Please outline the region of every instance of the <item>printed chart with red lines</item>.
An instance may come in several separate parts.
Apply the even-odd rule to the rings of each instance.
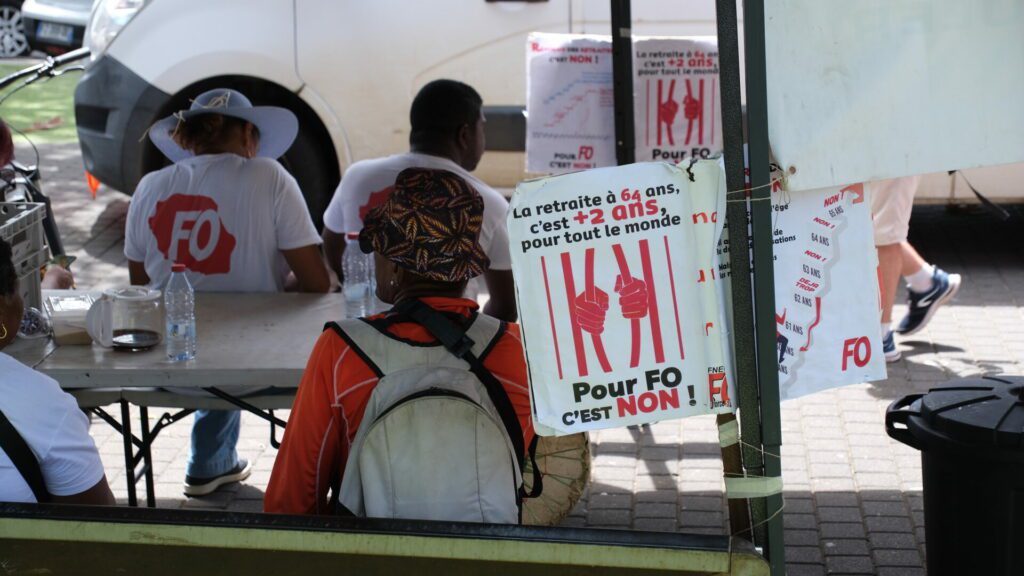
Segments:
[[[700,264],[714,257],[716,227],[704,227],[694,215],[691,194],[702,182],[690,182],[685,172],[671,164],[649,163],[612,168],[603,168],[521,183],[513,196],[509,218],[509,234],[524,341],[528,361],[535,426],[544,435],[564,435],[590,429],[624,426],[731,409],[719,341],[709,347],[707,325],[719,323],[719,306],[699,289]],[[718,181],[715,177],[710,193],[718,194]]]
[[[615,164],[614,141],[614,108],[610,37],[535,33],[529,36],[527,46],[527,157],[528,171],[544,173],[559,173]]]

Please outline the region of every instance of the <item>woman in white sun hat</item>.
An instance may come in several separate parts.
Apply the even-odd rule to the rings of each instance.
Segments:
[[[283,108],[255,106],[239,91],[215,88],[196,97],[189,108],[156,122],[148,132],[152,143],[174,163],[143,177],[131,201],[126,226],[125,250],[132,284],[164,288],[174,263],[183,264],[195,291],[242,292],[278,292],[286,289],[290,271],[300,292],[327,292],[330,280],[319,250],[320,241],[297,183],[276,160],[290,148],[299,130],[295,115]],[[239,459],[236,450],[240,418],[238,411],[201,411],[196,412],[184,489],[186,495],[205,495],[227,483],[244,480],[252,469],[246,459]]]

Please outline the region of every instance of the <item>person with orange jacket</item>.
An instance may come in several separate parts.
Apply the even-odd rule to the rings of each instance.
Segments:
[[[399,173],[392,196],[368,214],[359,241],[364,252],[374,251],[378,298],[394,306],[415,298],[465,329],[481,314],[475,301],[462,297],[468,280],[486,271],[489,261],[478,242],[484,201],[464,180],[451,172],[412,168]],[[338,489],[353,442],[374,389],[383,375],[340,331],[326,329],[316,343],[299,387],[286,431],[264,499],[264,510],[269,513],[331,515],[337,511],[330,501],[331,491]],[[523,446],[529,446],[533,437],[526,365],[519,328],[516,324],[501,322],[501,327],[479,359],[507,393],[523,434]],[[427,329],[393,310],[364,320],[380,332],[380,337],[400,340],[415,346],[435,346],[439,343]]]

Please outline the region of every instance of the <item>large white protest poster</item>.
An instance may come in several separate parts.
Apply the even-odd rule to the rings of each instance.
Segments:
[[[543,173],[560,173],[615,164],[613,92],[611,46],[610,37],[582,35],[534,33],[529,35],[527,45],[527,171]]]
[[[701,291],[700,270],[714,260],[718,221],[696,219],[690,189],[707,185],[711,192],[701,197],[713,209],[718,201],[719,179],[691,183],[682,169],[661,162],[597,169],[520,183],[513,195],[508,225],[524,345],[527,356],[535,427],[541,435],[564,435],[592,429],[615,427],[734,409],[722,330],[713,329],[720,323],[720,310],[715,291]]]
[[[881,342],[877,256],[874,244],[869,200],[863,184],[800,192],[773,191],[776,317],[779,358],[780,398],[793,398],[832,387],[887,378]]]
[[[715,37],[688,38],[650,37],[637,39],[634,43],[634,105],[636,136],[635,156],[637,161],[658,161],[679,162],[696,158],[708,158],[721,152],[723,143],[721,121],[718,48]]]
[[[877,261],[868,195],[861,184],[798,192],[787,191],[780,174],[773,174],[771,200],[772,207],[776,337],[780,397],[784,400],[840,386],[887,378],[881,342]],[[730,277],[728,233],[726,229],[719,242],[719,277],[726,280]],[[742,193],[732,193],[732,201],[742,201]]]
[[[534,33],[529,36],[527,47],[527,169],[532,172],[561,173],[615,165],[613,85],[610,36]],[[637,161],[677,162],[712,157],[721,152],[722,142],[718,52],[715,37],[633,37],[634,73],[635,156]]]

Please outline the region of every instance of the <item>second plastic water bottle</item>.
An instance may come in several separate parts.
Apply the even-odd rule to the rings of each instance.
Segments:
[[[196,355],[197,344],[196,339],[194,303],[194,291],[185,273],[185,266],[181,264],[173,264],[171,275],[164,292],[166,317],[166,330],[165,339],[168,358],[173,362],[192,360]]]
[[[350,318],[362,317],[370,313],[370,303],[373,296],[373,282],[370,255],[364,254],[360,248],[358,239],[359,233],[346,233],[346,248],[342,256],[343,290],[346,306],[346,316]]]

